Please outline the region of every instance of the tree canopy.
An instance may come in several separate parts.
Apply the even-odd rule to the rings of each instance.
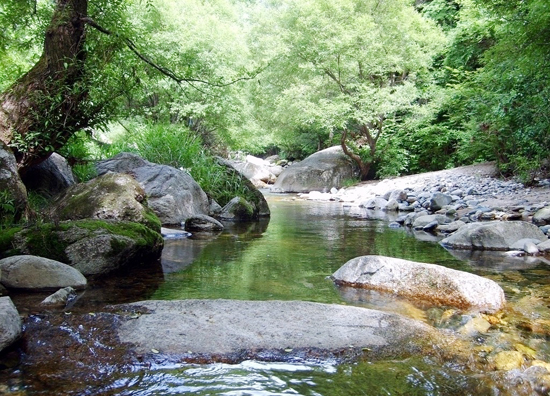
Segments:
[[[545,175],[549,165],[549,43],[550,9],[545,0],[397,0],[389,2],[374,0],[277,0],[255,1],[233,0],[97,0],[26,0],[0,3],[0,139],[14,150],[22,172],[54,151],[61,151],[75,143],[75,137],[101,141],[100,130],[139,133],[142,125],[153,125],[156,131],[181,129],[196,135],[209,150],[218,153],[241,149],[257,154],[277,152],[284,156],[299,158],[336,143],[360,166],[363,178],[437,169],[495,159],[504,173],[520,175],[526,182]]]

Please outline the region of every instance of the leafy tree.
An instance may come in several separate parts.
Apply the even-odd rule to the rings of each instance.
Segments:
[[[366,178],[372,164],[380,160],[379,141],[388,139],[391,132],[385,125],[399,122],[400,113],[414,104],[421,92],[418,88],[430,78],[428,71],[434,54],[444,40],[436,26],[425,19],[405,0],[388,2],[351,0],[333,1],[310,1],[286,0],[278,4],[275,23],[264,22],[263,31],[271,29],[271,46],[278,48],[277,61],[270,73],[262,77],[262,87],[267,85],[265,93],[274,97],[273,122],[281,122],[286,127],[292,125],[294,130],[324,130],[329,135],[340,134],[340,143],[344,151],[360,168],[362,178]]]

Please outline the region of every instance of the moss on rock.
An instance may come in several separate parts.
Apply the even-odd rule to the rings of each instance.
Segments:
[[[109,273],[129,265],[135,265],[149,261],[153,261],[159,258],[163,247],[163,238],[159,233],[142,224],[130,222],[105,220],[78,220],[62,222],[56,224],[48,223],[22,229],[14,229],[7,233],[3,233],[0,239],[0,254],[4,257],[19,254],[29,254],[56,260],[70,265],[78,269],[85,275],[97,275]]]

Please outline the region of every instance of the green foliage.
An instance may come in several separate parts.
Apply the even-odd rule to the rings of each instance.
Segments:
[[[248,190],[239,176],[227,173],[226,168],[219,164],[215,158],[204,148],[199,137],[189,130],[186,126],[174,124],[132,124],[124,132],[120,132],[104,155],[111,156],[124,151],[133,152],[154,163],[164,164],[183,169],[188,172],[207,194],[216,200],[220,205],[224,205],[237,195],[246,199],[250,199]]]
[[[321,142],[344,130],[351,139],[345,142],[350,147],[366,147],[370,152],[360,155],[370,163],[380,161],[376,144],[389,136],[384,130],[386,120],[394,120],[397,114],[412,106],[419,95],[418,87],[425,83],[434,55],[443,42],[443,37],[434,24],[423,18],[405,1],[380,2],[347,0],[307,2],[288,0],[282,2],[275,22],[262,21],[273,36],[278,38],[278,42],[267,42],[270,46],[263,51],[271,54],[274,46],[280,50],[272,67],[261,79],[269,79],[267,90],[258,93],[271,96],[273,100],[263,99],[260,104],[275,103],[264,110],[271,112],[270,127],[293,132],[298,136],[320,131]]]
[[[0,229],[14,224],[17,212],[16,203],[14,198],[10,191],[6,190],[0,190]]]

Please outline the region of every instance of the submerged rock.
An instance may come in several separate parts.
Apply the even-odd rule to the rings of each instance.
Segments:
[[[428,325],[394,314],[357,307],[293,301],[186,300],[180,301],[146,301],[114,307],[130,313],[132,318],[123,322],[118,330],[120,342],[133,344],[136,354],[149,354],[154,349],[162,354],[178,356],[192,354],[223,357],[241,355],[244,350],[253,356],[266,351],[290,351],[300,350],[337,351],[356,347],[360,351],[369,349],[369,357],[406,355],[415,350],[419,351],[443,340],[444,335]]]
[[[0,297],[0,352],[10,345],[20,337],[22,329],[22,323],[18,312],[12,301],[9,297]]]
[[[63,263],[45,258],[29,255],[11,256],[0,261],[0,268],[2,272],[2,277],[1,281],[4,286],[9,289],[38,290],[36,291],[51,290],[70,286],[76,289],[81,289],[85,288],[87,284],[87,280],[79,271],[72,267]]]
[[[54,306],[61,307],[66,306],[68,302],[76,297],[76,291],[71,287],[66,287],[61,289],[44,299],[39,305],[54,307]]]
[[[332,279],[338,284],[360,287],[393,293],[405,297],[465,309],[471,309],[486,312],[494,312],[500,310],[505,304],[504,292],[498,284],[491,280],[472,274],[443,267],[438,265],[421,263],[389,257],[377,256],[362,256],[349,261],[332,275]]]
[[[542,242],[548,239],[546,235],[534,224],[522,221],[516,221],[512,222],[500,222],[474,223],[466,224],[456,232],[440,242],[444,247],[452,249],[467,249],[490,250],[512,250],[515,243],[522,239],[534,239]]]
[[[185,223],[185,230],[188,231],[209,232],[216,231],[220,231],[224,229],[224,226],[217,220],[209,216],[203,215],[198,215],[187,219]]]

